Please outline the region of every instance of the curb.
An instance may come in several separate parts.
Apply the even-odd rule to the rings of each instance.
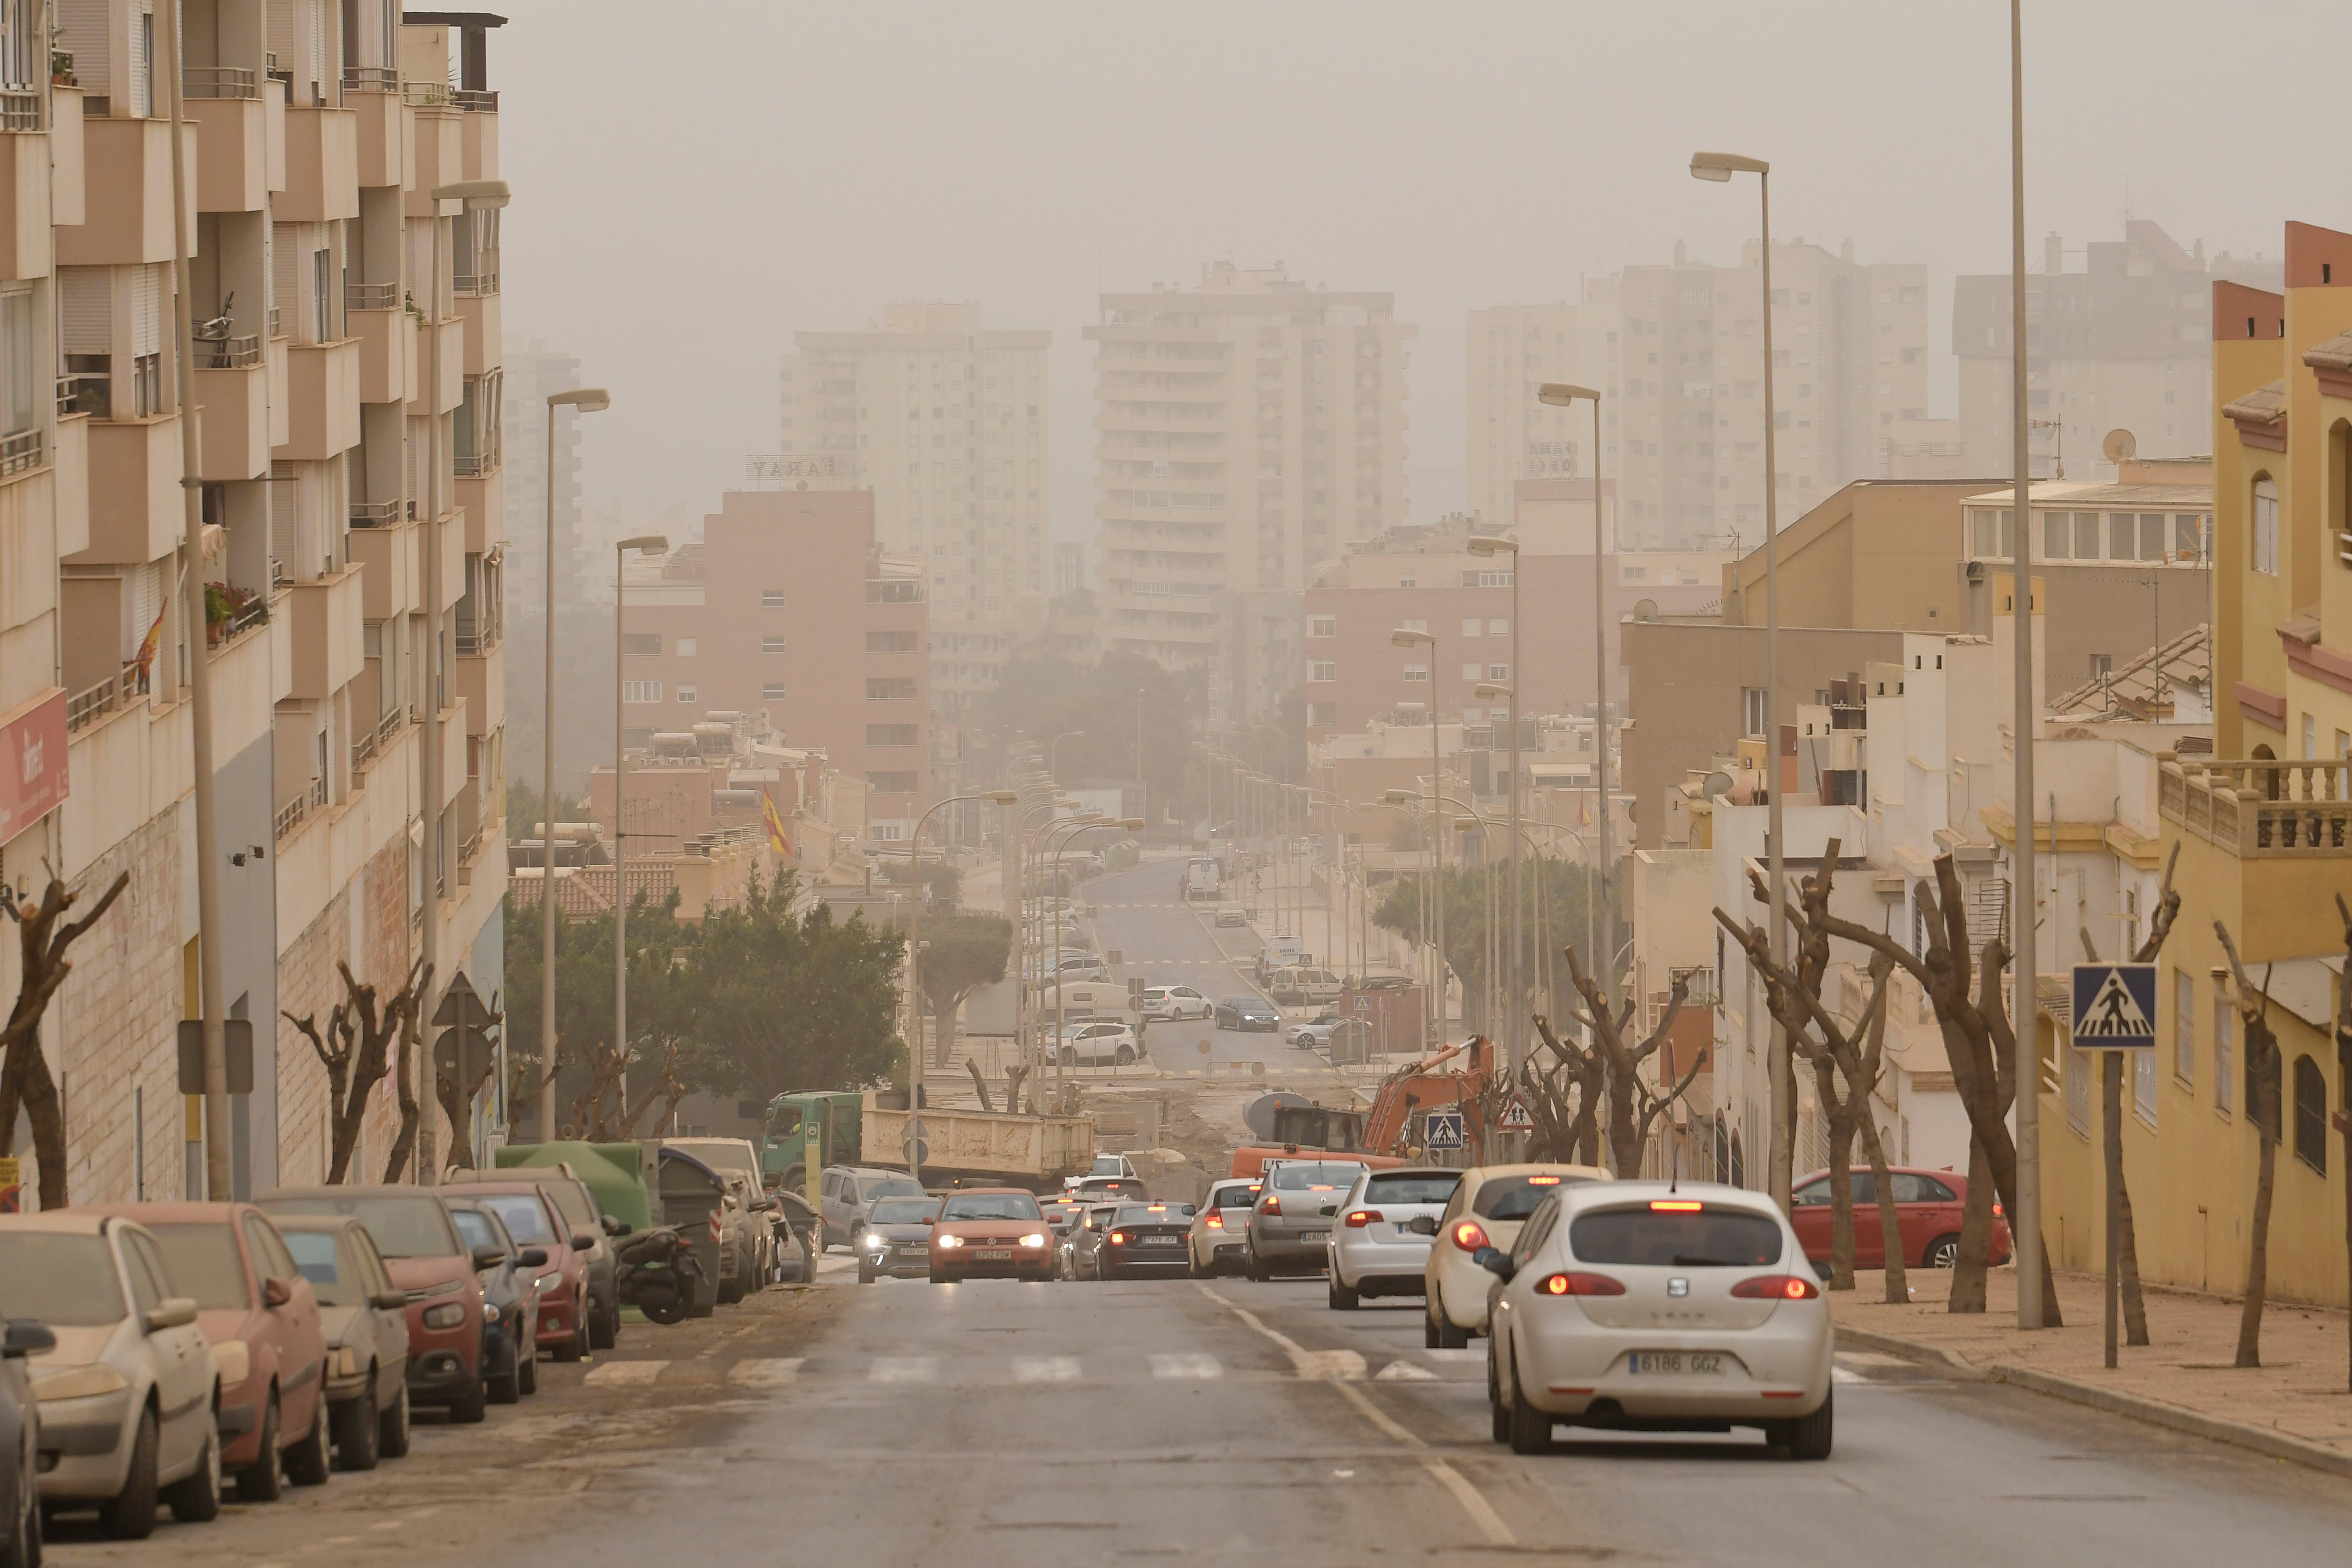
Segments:
[[[2078,1379],[2001,1363],[1981,1367],[1950,1349],[1840,1324],[1835,1330],[1838,1342],[1941,1363],[1970,1381],[1996,1382],[2136,1419],[2208,1440],[2226,1443],[2347,1479],[2352,1479],[2352,1452],[2250,1424],[2210,1415],[2160,1400],[2104,1388]]]

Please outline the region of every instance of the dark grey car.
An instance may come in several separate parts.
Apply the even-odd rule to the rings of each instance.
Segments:
[[[884,1276],[928,1278],[929,1242],[933,1223],[939,1215],[940,1198],[901,1196],[879,1199],[873,1204],[863,1227],[852,1243],[858,1259],[858,1283],[868,1284]]]
[[[321,1330],[327,1344],[327,1392],[337,1468],[347,1470],[372,1469],[383,1455],[403,1456],[408,1448],[406,1293],[394,1284],[369,1232],[355,1217],[332,1215],[287,1215],[276,1222],[304,1277],[310,1281],[319,1302]]]
[[[1344,1195],[1367,1168],[1363,1162],[1286,1160],[1267,1163],[1263,1186],[1248,1219],[1244,1265],[1250,1279],[1264,1281],[1277,1273],[1319,1273],[1325,1265],[1327,1244]]]

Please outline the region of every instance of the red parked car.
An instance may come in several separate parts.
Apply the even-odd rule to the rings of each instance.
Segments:
[[[554,1197],[527,1173],[518,1173],[519,1179],[470,1181],[446,1184],[436,1190],[448,1196],[469,1198],[497,1215],[520,1249],[542,1248],[548,1260],[526,1280],[537,1292],[537,1349],[551,1352],[558,1362],[579,1362],[591,1349],[588,1257],[595,1243],[593,1233],[575,1233],[565,1221]]]
[[[1949,1170],[1895,1168],[1889,1171],[1906,1266],[1949,1268],[1956,1259],[1968,1187],[1967,1176]],[[1821,1170],[1801,1179],[1794,1189],[1792,1222],[1809,1259],[1824,1264],[1830,1259],[1832,1211],[1828,1172]],[[1882,1231],[1877,1214],[1874,1177],[1868,1168],[1853,1171],[1856,1268],[1875,1268],[1885,1266]],[[1997,1202],[1994,1210],[1991,1261],[1997,1265],[2008,1262],[2012,1241]]]
[[[283,1476],[302,1486],[326,1482],[331,1451],[325,1392],[326,1348],[315,1291],[267,1215],[250,1204],[181,1202],[95,1205],[94,1212],[135,1219],[152,1234],[163,1256],[173,1292],[196,1300],[199,1325],[220,1368],[218,1422],[223,1472],[235,1477],[241,1501],[276,1500]]]

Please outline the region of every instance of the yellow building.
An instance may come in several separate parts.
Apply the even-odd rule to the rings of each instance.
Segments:
[[[2278,1299],[2346,1303],[2345,1142],[2330,1123],[2347,1105],[2331,1027],[2344,980],[2344,931],[2333,900],[2352,887],[2352,545],[2346,511],[2352,474],[2352,235],[2287,225],[2284,296],[2225,282],[2213,285],[2214,522],[2213,753],[2162,756],[2158,778],[2162,853],[2179,845],[2179,918],[2159,962],[2156,1094],[2130,1097],[2124,1143],[2143,1275],[2153,1281],[2232,1292],[2243,1288],[2259,1149],[2244,1044],[2216,921],[2231,931],[2252,984],[2264,988],[2280,1051],[2281,1143],[2271,1234],[2269,1290]],[[2105,1253],[2097,1135],[2070,1135],[2058,1098],[2045,1089],[2042,1140],[2049,1241],[2062,1267],[2095,1268]]]

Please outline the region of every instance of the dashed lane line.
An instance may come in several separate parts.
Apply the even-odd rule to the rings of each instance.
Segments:
[[[1077,1358],[1070,1356],[1016,1357],[1011,1362],[1015,1381],[1021,1383],[1076,1382],[1081,1377],[1081,1366]]]
[[[939,1363],[936,1357],[878,1357],[870,1364],[869,1381],[878,1384],[926,1384],[937,1381]]]
[[[730,1371],[730,1381],[740,1387],[757,1390],[772,1390],[787,1386],[796,1382],[805,1358],[797,1357],[780,1358],[753,1358],[738,1362]]]
[[[1202,1381],[1214,1380],[1222,1376],[1223,1369],[1217,1357],[1210,1354],[1192,1353],[1155,1353],[1149,1357],[1155,1379]]]

